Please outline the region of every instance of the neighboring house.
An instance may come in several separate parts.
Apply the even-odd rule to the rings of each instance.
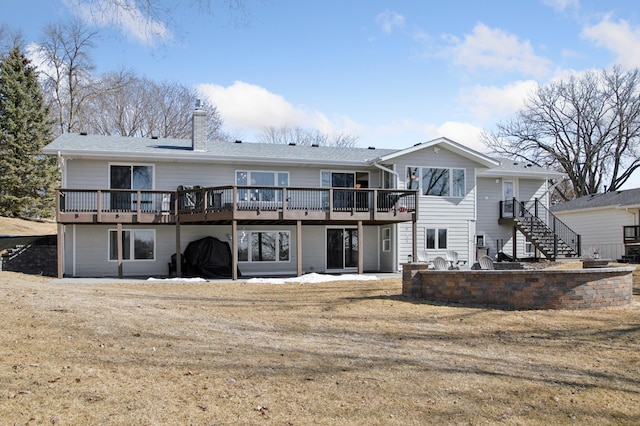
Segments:
[[[165,276],[172,255],[180,256],[190,242],[210,235],[230,244],[234,279],[238,268],[243,276],[274,275],[298,275],[311,272],[397,272],[401,265],[424,251],[431,260],[452,249],[471,264],[475,262],[477,245],[493,254],[503,250],[516,257],[534,256],[519,223],[520,204],[531,206],[536,199],[541,206],[548,206],[548,180],[560,177],[558,173],[525,164],[503,163],[443,137],[401,150],[205,141],[205,112],[196,108],[193,119],[193,136],[191,140],[63,134],[44,149],[45,154],[58,156],[62,174],[62,187],[59,191],[57,212],[59,276]]]
[[[596,251],[601,258],[612,259],[621,259],[625,256],[640,255],[640,189],[629,189],[588,195],[569,201],[555,205],[551,209],[560,220],[582,235],[582,251],[585,256],[593,256]],[[630,259],[637,262],[640,257]]]

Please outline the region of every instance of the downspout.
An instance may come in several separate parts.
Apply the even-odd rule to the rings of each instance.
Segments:
[[[66,183],[66,162],[60,151],[58,151],[57,154],[58,164],[61,174],[61,187],[64,188]]]
[[[400,232],[398,232],[399,228],[397,223],[394,225],[396,232],[394,232],[395,236],[395,245],[396,249],[393,251],[393,255],[394,259],[392,261],[392,265],[398,265],[400,262],[398,250],[400,246]],[[400,180],[400,175],[396,171],[382,165],[374,161],[373,166],[383,171],[390,173],[396,177],[395,187],[397,188]],[[413,258],[416,259],[416,253],[413,253]],[[415,247],[413,247],[412,252],[415,252]]]
[[[373,166],[382,170],[390,173],[396,176],[397,179],[399,179],[399,174],[395,171],[379,164],[377,162],[373,162]]]
[[[65,272],[66,257],[65,242],[66,226],[64,225],[60,226],[59,223],[57,227],[58,231],[58,239],[61,241],[56,249],[62,252],[58,254],[59,261],[62,265],[58,274],[63,277]],[[60,151],[57,152],[58,165],[60,170],[61,176],[60,186],[64,189],[66,181],[66,165],[65,160]],[[75,243],[76,230],[74,224],[73,229],[73,264],[72,266],[73,274],[75,277],[75,259],[76,241]],[[59,206],[59,200],[56,200],[55,206]],[[59,197],[57,190],[56,191],[56,197]],[[58,213],[56,210],[56,217]]]
[[[551,191],[557,186],[568,179],[569,178],[565,177],[563,179],[559,181],[548,187],[546,191],[543,194],[542,193],[540,198],[546,195]]]
[[[394,257],[392,260],[392,265],[395,265],[394,268],[399,264],[398,252],[399,250],[399,234],[398,230],[399,230],[398,224],[394,225],[395,230],[394,235],[395,233],[395,243]],[[396,171],[383,166],[378,163],[374,161],[373,166],[381,170],[388,172],[396,177],[396,187],[397,187],[400,179],[399,175]],[[415,259],[415,252],[414,257]],[[416,250],[411,250],[414,251]]]

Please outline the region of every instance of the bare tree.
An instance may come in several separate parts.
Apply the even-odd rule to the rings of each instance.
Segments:
[[[135,20],[138,24],[143,26],[146,34],[152,36],[165,31],[175,26],[172,18],[178,8],[182,9],[189,8],[195,10],[199,13],[213,16],[214,12],[213,3],[224,3],[237,26],[246,25],[250,17],[249,10],[246,6],[246,0],[188,0],[177,2],[160,2],[156,0],[74,0],[77,5],[82,8],[84,13],[90,17],[96,23],[117,26],[126,21]]]
[[[191,118],[197,96],[195,90],[181,84],[165,82],[158,83],[147,78],[140,78],[128,72],[122,72],[106,74],[97,80],[104,89],[89,102],[84,110],[84,130],[93,133],[113,135],[147,137],[156,136],[164,138],[191,138]],[[215,106],[205,103],[204,107],[207,112],[207,135],[209,139],[227,139],[222,129],[223,122]]]
[[[257,140],[262,143],[281,144],[314,145],[328,146],[355,147],[359,139],[358,135],[352,135],[344,133],[334,134],[325,134],[316,129],[305,129],[301,127],[267,127],[262,133],[257,136]]]
[[[60,133],[78,131],[84,126],[79,120],[83,106],[94,96],[100,88],[92,79],[92,73],[95,68],[90,52],[95,46],[94,41],[97,36],[97,32],[89,30],[78,21],[63,24],[47,26],[39,50],[43,63],[40,69],[42,75],[45,92],[49,95],[52,106],[52,110],[56,115]]]
[[[7,25],[3,23],[0,23],[0,57],[4,55],[9,53],[12,49],[18,47],[23,52],[25,44],[23,34],[18,30],[13,30]]]
[[[638,152],[640,141],[640,72],[636,69],[624,72],[618,67],[597,72],[590,72],[564,80],[540,86],[512,120],[498,124],[495,131],[483,133],[483,141],[494,153],[562,171],[568,176],[572,187],[557,186],[556,189],[563,200],[598,192],[603,185],[607,191],[615,191],[626,182],[634,171],[640,167]]]

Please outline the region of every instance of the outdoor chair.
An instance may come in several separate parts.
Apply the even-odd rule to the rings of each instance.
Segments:
[[[458,269],[459,265],[463,265],[467,262],[463,260],[459,260],[459,257],[457,252],[453,250],[447,250],[446,255],[446,259],[450,264],[450,269]]]
[[[433,261],[434,268],[437,270],[448,270],[449,268],[448,262],[443,258],[441,257],[435,257]]]
[[[480,257],[478,261],[482,270],[493,270],[494,268],[493,259],[490,257],[485,255]]]
[[[428,263],[428,256],[427,252],[423,251],[419,251],[418,253],[417,251],[417,262],[420,263]]]

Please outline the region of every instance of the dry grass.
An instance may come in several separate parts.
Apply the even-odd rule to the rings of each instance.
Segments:
[[[27,236],[38,235],[47,235],[56,234],[57,230],[55,221],[43,221],[29,220],[0,216],[0,234]]]
[[[640,305],[637,286],[635,303],[631,307],[581,311],[507,311],[435,305],[402,299],[400,280],[275,285],[236,283],[175,284],[171,283],[56,284],[47,279],[0,271],[0,310],[3,314],[0,341],[0,414],[4,424],[179,424],[208,425],[237,424],[511,424],[640,424]]]

